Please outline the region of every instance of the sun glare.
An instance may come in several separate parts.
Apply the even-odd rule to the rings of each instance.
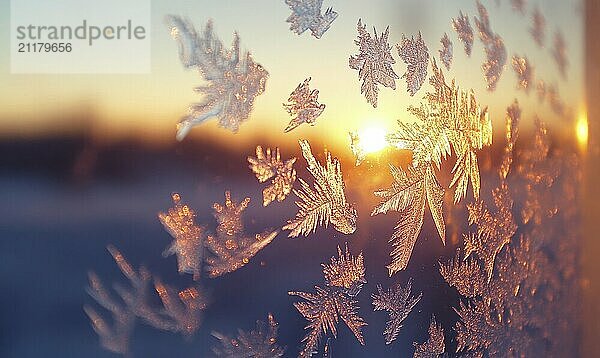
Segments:
[[[380,127],[370,127],[362,129],[358,132],[358,136],[360,141],[360,147],[364,153],[371,153],[379,151],[386,146],[386,132],[384,128]]]
[[[585,150],[587,148],[588,136],[588,123],[587,116],[585,113],[581,113],[579,117],[576,124],[576,132],[577,140],[581,149]]]

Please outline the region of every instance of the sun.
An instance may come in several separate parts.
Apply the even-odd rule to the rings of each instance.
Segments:
[[[368,127],[363,129],[359,130],[358,135],[359,141],[359,145],[361,149],[364,153],[372,153],[382,150],[386,145],[386,132],[384,128],[380,127]]]
[[[579,117],[576,123],[576,137],[580,147],[583,151],[587,148],[588,136],[588,123],[587,114],[584,112],[582,112]]]

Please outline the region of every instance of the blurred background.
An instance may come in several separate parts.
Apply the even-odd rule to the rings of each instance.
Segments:
[[[384,263],[389,263],[389,238],[397,220],[397,212],[372,218],[368,215],[377,201],[372,192],[391,183],[387,162],[407,163],[409,154],[383,150],[370,154],[365,163],[355,168],[347,131],[377,128],[391,132],[398,121],[414,121],[405,108],[420,103],[428,85],[411,98],[401,78],[395,91],[381,87],[378,108],[372,108],[361,94],[357,72],[348,68],[348,57],[358,52],[355,44],[357,19],[380,33],[390,26],[390,45],[420,31],[432,57],[438,55],[439,40],[446,31],[454,44],[454,61],[445,78],[455,78],[462,89],[473,88],[480,103],[488,106],[494,127],[494,145],[481,151],[482,195],[489,196],[503,145],[505,109],[517,98],[523,111],[521,141],[532,141],[535,115],[546,121],[554,146],[587,159],[588,148],[588,113],[592,107],[586,105],[586,84],[591,91],[590,59],[586,63],[585,38],[594,38],[590,23],[597,1],[583,1],[527,0],[522,14],[509,0],[482,1],[489,11],[492,29],[504,38],[509,61],[494,92],[488,92],[480,66],[486,55],[476,34],[472,57],[467,57],[449,21],[461,12],[477,16],[476,1],[410,0],[324,1],[340,14],[322,39],[291,33],[285,20],[291,13],[283,1],[196,0],[192,1],[152,1],[152,73],[144,75],[11,75],[9,51],[0,51],[0,345],[0,357],[108,357],[113,355],[102,349],[81,306],[94,302],[85,293],[88,270],[93,270],[107,283],[124,280],[105,247],[113,243],[136,266],[143,264],[162,279],[180,288],[190,283],[190,277],[177,275],[175,257],[163,258],[161,253],[171,240],[155,216],[171,206],[171,192],[178,192],[197,212],[199,222],[213,228],[212,203],[224,201],[223,191],[230,190],[234,199],[252,198],[245,215],[248,233],[281,226],[296,213],[294,198],[262,208],[262,188],[247,166],[246,156],[253,155],[256,145],[281,148],[282,158],[297,156],[298,177],[309,178],[296,141],[309,138],[314,154],[322,161],[325,147],[341,160],[349,200],[359,209],[358,231],[349,237],[323,227],[307,239],[288,239],[282,234],[238,271],[217,279],[202,280],[212,299],[199,332],[189,340],[139,324],[130,343],[134,357],[206,356],[215,342],[211,331],[234,335],[238,328],[250,330],[271,311],[280,324],[280,341],[291,357],[299,350],[305,322],[291,304],[296,300],[286,295],[289,290],[310,291],[315,284],[322,284],[321,265],[336,253],[336,246],[347,241],[352,252],[364,251],[368,282],[360,296],[361,314],[369,324],[365,329],[365,348],[342,326],[333,347],[334,356],[402,356],[413,354],[412,341],[425,342],[432,312],[449,333],[457,320],[458,297],[438,273],[438,261],[453,257],[466,224],[464,206],[459,212],[445,247],[441,245],[429,213],[407,269],[388,279]],[[212,18],[216,32],[227,46],[237,30],[242,44],[269,73],[266,92],[257,98],[252,115],[236,135],[218,127],[214,120],[193,129],[182,143],[175,142],[175,126],[190,104],[200,99],[191,89],[203,82],[196,72],[183,69],[163,17],[168,14],[185,15],[200,29]],[[394,345],[386,346],[381,335],[387,316],[382,312],[372,312],[370,295],[379,282],[386,287],[413,278],[413,290],[424,294]],[[290,119],[282,106],[292,90],[308,76],[327,107],[315,126],[304,125],[287,134],[282,132]],[[556,87],[565,108],[559,114],[532,89],[528,94],[516,89],[517,78],[509,63],[513,55],[527,56],[535,68],[535,76]],[[564,78],[557,69],[551,53],[554,36],[558,31],[565,37],[569,64]],[[534,8],[539,8],[547,20],[545,47],[536,46],[529,33]],[[9,0],[0,0],[0,48],[8,48],[10,31]],[[401,75],[405,68],[394,48],[395,72]],[[583,277],[584,294],[596,291],[591,279]],[[447,338],[448,352],[454,352],[457,343]],[[447,186],[451,178],[442,176],[440,181]],[[440,170],[449,174],[451,167]]]

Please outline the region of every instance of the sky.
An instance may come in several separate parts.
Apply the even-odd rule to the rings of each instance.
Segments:
[[[446,31],[454,45],[454,61],[445,78],[454,78],[462,89],[472,88],[481,104],[489,106],[494,126],[503,126],[504,111],[514,98],[519,99],[526,119],[538,114],[554,127],[571,131],[574,126],[552,114],[547,103],[539,103],[534,89],[528,94],[516,90],[516,77],[510,65],[512,55],[526,55],[534,66],[536,77],[557,85],[561,96],[577,116],[584,109],[583,30],[581,7],[577,1],[528,0],[525,15],[513,11],[509,0],[482,1],[489,11],[491,28],[504,39],[509,59],[495,92],[486,91],[481,67],[484,57],[484,49],[476,34],[472,57],[466,56],[450,22],[461,10],[468,15],[474,28],[473,16],[477,14],[475,0],[374,0],[369,2],[349,0],[324,0],[324,7],[332,6],[340,15],[321,39],[316,39],[307,32],[300,36],[291,32],[285,20],[291,12],[282,0],[234,0],[152,1],[151,12],[151,72],[147,74],[107,74],[35,75],[10,74],[10,0],[0,0],[0,49],[0,88],[0,137],[8,138],[47,134],[91,127],[95,135],[102,137],[138,136],[170,142],[174,141],[176,124],[185,113],[189,104],[200,99],[191,89],[203,82],[197,72],[184,69],[179,62],[177,46],[164,22],[165,14],[185,15],[200,29],[212,18],[216,33],[226,45],[231,44],[234,30],[239,32],[242,48],[251,51],[255,60],[263,65],[270,74],[266,92],[257,99],[250,118],[235,135],[217,126],[214,120],[192,130],[191,136],[211,135],[233,142],[251,140],[257,136],[266,134],[286,141],[304,137],[321,136],[337,143],[348,142],[347,131],[376,126],[392,131],[397,120],[414,121],[406,110],[408,105],[417,105],[429,87],[427,83],[413,98],[408,95],[404,79],[398,80],[396,90],[380,87],[379,104],[375,110],[361,94],[358,73],[348,67],[348,58],[359,51],[353,40],[357,37],[356,23],[360,17],[370,31],[374,25],[379,33],[390,27],[390,45],[400,43],[403,34],[411,36],[421,32],[430,54],[439,59],[440,39]],[[305,125],[280,138],[290,118],[281,105],[292,90],[307,77],[312,77],[311,86],[320,90],[319,101],[328,105],[314,127]],[[569,64],[566,81],[560,76],[550,52],[555,31],[562,31],[566,39]],[[545,48],[538,48],[529,34],[531,10],[538,5],[547,20]],[[400,77],[406,70],[394,47],[395,71]],[[79,113],[94,115],[82,124],[70,121]]]

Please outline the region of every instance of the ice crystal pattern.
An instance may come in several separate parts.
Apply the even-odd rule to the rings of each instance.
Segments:
[[[257,321],[256,325],[256,329],[248,332],[239,329],[237,338],[230,337],[216,332],[211,333],[215,338],[219,340],[219,346],[212,349],[217,357],[240,358],[250,357],[259,358],[276,358],[281,357],[285,354],[285,349],[277,344],[277,338],[278,324],[271,313],[267,318],[267,322]]]
[[[307,123],[314,125],[315,122],[325,109],[326,105],[318,102],[319,91],[316,89],[310,90],[309,86],[310,78],[305,79],[303,83],[299,84],[296,88],[290,95],[287,103],[282,104],[292,118],[290,122],[284,131],[288,132],[294,129],[303,123]]]
[[[507,109],[506,145],[499,171],[500,182],[493,196],[497,213],[491,217],[485,210],[469,213],[477,217],[477,232],[464,242],[465,255],[461,258],[460,251],[451,262],[440,264],[440,272],[449,285],[457,289],[462,298],[457,310],[460,320],[455,324],[457,352],[478,356],[570,356],[578,343],[573,318],[577,311],[579,285],[576,278],[578,235],[573,233],[572,226],[578,224],[576,205],[571,201],[577,195],[578,179],[578,160],[575,155],[559,151],[551,153],[549,136],[543,123],[537,119],[535,137],[531,146],[516,154],[516,170],[511,171],[514,150],[517,139],[520,110],[516,102]],[[517,219],[511,205],[513,196],[521,200],[514,208],[520,208],[522,215],[519,227],[515,227]],[[556,200],[565,203],[557,211]],[[567,176],[558,175],[561,171],[569,172]],[[518,230],[507,239],[513,229]],[[550,337],[561,337],[557,341]]]
[[[410,40],[403,35],[401,43],[396,46],[400,57],[407,66],[407,70],[403,75],[407,83],[407,89],[410,95],[414,96],[424,83],[427,77],[427,69],[429,62],[429,52],[420,32],[415,40],[413,36]]]
[[[557,66],[563,78],[566,78],[566,74],[568,63],[567,55],[566,50],[566,43],[564,38],[561,32],[557,31],[555,34],[553,44],[552,55]]]
[[[359,78],[362,82],[361,88],[361,92],[373,107],[377,107],[378,91],[379,84],[396,90],[395,80],[399,78],[391,66],[395,63],[391,53],[391,47],[388,43],[389,31],[389,27],[382,33],[378,37],[377,32],[374,27],[374,36],[372,37],[370,33],[366,31],[366,27],[359,18],[357,27],[358,31],[358,39],[354,41],[359,48],[359,54],[349,57],[349,68],[359,71]]]
[[[413,358],[434,358],[441,357],[445,352],[444,335],[444,331],[441,325],[436,322],[434,317],[432,317],[428,331],[429,337],[427,341],[420,344],[414,341],[415,350]]]
[[[372,212],[371,216],[393,210],[401,212],[401,217],[390,240],[392,244],[392,262],[388,267],[390,275],[406,268],[416,241],[422,228],[425,206],[427,201],[441,239],[445,244],[445,227],[442,212],[444,190],[439,183],[435,175],[435,167],[440,168],[442,162],[454,149],[457,159],[454,165],[451,186],[456,185],[454,199],[456,204],[466,195],[467,187],[470,181],[475,199],[479,197],[480,179],[477,158],[477,151],[486,146],[491,144],[492,134],[491,122],[486,109],[480,108],[472,91],[464,93],[454,83],[447,85],[442,72],[433,60],[432,64],[433,74],[429,80],[435,91],[427,94],[425,103],[418,108],[409,107],[409,111],[421,121],[408,124],[398,121],[399,129],[386,138],[391,146],[412,151],[413,163],[405,170],[391,166],[394,182],[389,189],[377,191],[376,195],[384,199]]]
[[[458,19],[452,19],[452,27],[457,33],[459,39],[463,44],[465,52],[467,56],[471,56],[474,37],[473,29],[470,23],[468,16],[463,14],[460,10]]]
[[[261,146],[256,146],[256,157],[249,156],[247,159],[249,163],[250,168],[256,176],[259,182],[263,183],[271,179],[270,185],[263,189],[263,206],[267,206],[272,202],[276,200],[281,202],[291,193],[293,185],[296,180],[296,172],[293,166],[296,161],[295,157],[282,161],[279,149],[277,147],[273,156],[271,148],[267,148],[264,153]]]
[[[178,271],[181,273],[193,274],[194,280],[199,280],[201,273],[201,268],[203,257],[203,246],[204,229],[195,223],[195,211],[186,204],[181,204],[181,196],[177,193],[173,193],[172,198],[174,205],[166,213],[162,212],[158,214],[158,218],[164,227],[174,239],[171,245],[163,252],[163,256],[167,257],[174,254],[177,256],[178,266]]]
[[[443,63],[447,70],[449,70],[453,60],[453,44],[447,34],[448,33],[444,33],[444,35],[441,39],[440,42],[442,47],[439,51],[439,53],[440,61]]]
[[[530,29],[530,33],[532,37],[536,44],[540,47],[544,46],[546,26],[544,17],[538,7],[533,10],[532,19],[532,26]]]
[[[359,294],[361,287],[366,282],[364,264],[361,252],[356,258],[350,254],[346,246],[345,253],[338,247],[338,258],[332,257],[331,263],[323,266],[323,271],[326,281],[326,287],[315,286],[316,293],[292,291],[288,295],[301,297],[304,301],[294,303],[295,307],[309,323],[305,328],[308,332],[302,341],[305,346],[298,356],[303,357],[310,357],[317,352],[318,345],[323,335],[337,337],[337,324],[341,318],[360,343],[365,345],[362,333],[362,327],[368,324],[358,314],[358,302],[353,298]]]
[[[351,204],[346,201],[345,188],[340,164],[337,158],[332,159],[331,153],[326,152],[326,162],[324,166],[319,163],[313,155],[308,141],[300,140],[299,142],[303,155],[307,162],[307,169],[314,178],[314,189],[305,181],[300,178],[301,190],[294,189],[293,191],[300,200],[295,202],[299,209],[295,218],[289,221],[282,229],[290,231],[288,237],[306,236],[315,231],[317,227],[323,225],[327,227],[330,222],[337,231],[346,234],[352,234],[356,229],[356,223],[357,213]]]
[[[117,265],[130,284],[126,286],[115,284],[114,289],[118,295],[118,299],[114,298],[104,286],[98,276],[92,272],[89,275],[89,286],[86,291],[97,303],[112,314],[112,326],[94,309],[90,306],[84,306],[85,311],[92,323],[93,328],[100,337],[101,345],[106,349],[116,353],[127,354],[129,340],[134,328],[137,319],[157,329],[183,334],[187,336],[191,335],[199,328],[203,312],[207,306],[207,301],[205,295],[199,288],[193,287],[187,288],[178,292],[155,278],[154,283],[154,288],[160,299],[163,307],[157,307],[150,303],[151,297],[152,276],[146,268],[141,267],[136,271],[120,251],[109,245],[108,250],[113,257]]]
[[[242,214],[249,204],[250,199],[248,197],[239,203],[234,202],[231,198],[230,192],[226,190],[224,206],[216,202],[213,207],[214,215],[218,224],[216,231],[216,235],[208,235],[206,242],[207,248],[214,254],[206,259],[208,273],[210,277],[217,277],[234,271],[249,263],[249,260],[270,243],[278,235],[278,231],[266,230],[259,234],[252,236],[248,236],[245,232],[242,218]]]
[[[203,33],[199,34],[191,23],[187,20],[178,16],[167,16],[167,23],[170,28],[173,38],[178,42],[180,60],[185,68],[198,70],[207,84],[194,89],[204,96],[201,102],[192,104],[189,110],[189,114],[183,118],[177,127],[177,139],[182,141],[193,127],[203,123],[213,117],[217,117],[221,127],[237,132],[241,123],[247,120],[253,107],[256,97],[264,92],[269,74],[261,65],[255,62],[249,52],[240,53],[240,39],[235,33],[232,48],[228,50],[224,48],[223,43],[214,35],[212,21],[208,22]]]
[[[412,284],[412,280],[409,280],[405,288],[398,284],[392,288],[385,290],[378,284],[378,293],[372,295],[374,311],[380,311],[384,310],[389,312],[389,319],[383,333],[387,345],[391,344],[396,338],[403,326],[403,323],[418,302],[421,300],[422,293],[415,297],[411,294]]]
[[[479,14],[479,18],[475,18],[475,24],[478,29],[479,37],[484,47],[486,55],[486,61],[482,64],[482,68],[487,85],[488,90],[494,91],[504,69],[507,59],[506,49],[502,38],[497,34],[493,32],[490,26],[488,13],[486,8],[477,0],[477,6]]]
[[[315,38],[320,39],[329,28],[338,15],[332,8],[327,8],[324,14],[322,12],[322,6],[323,0],[285,0],[285,3],[289,6],[293,13],[286,20],[290,25],[290,30],[299,35],[303,34],[306,30],[311,30],[311,33]]]
[[[530,84],[533,84],[534,70],[532,65],[526,57],[521,57],[516,55],[512,57],[512,66],[514,71],[518,78],[517,88],[525,90],[528,94],[530,88]]]

